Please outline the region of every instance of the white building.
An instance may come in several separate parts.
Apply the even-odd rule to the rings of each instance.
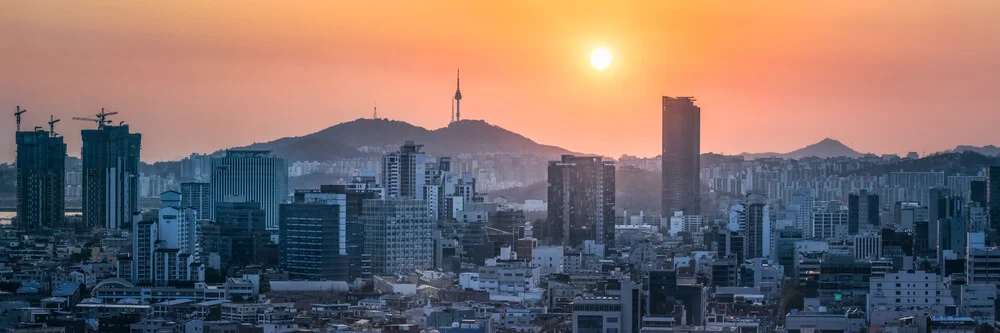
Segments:
[[[956,306],[955,301],[950,292],[950,286],[947,279],[936,274],[922,271],[898,271],[881,277],[873,276],[870,281],[870,287],[868,307],[869,322],[874,323],[894,323],[900,318],[915,314],[926,314],[932,316],[944,316],[946,308]]]
[[[563,273],[564,248],[561,246],[548,246],[546,247],[537,247],[532,250],[531,266],[539,268],[539,273],[542,275],[546,275],[554,273]]]

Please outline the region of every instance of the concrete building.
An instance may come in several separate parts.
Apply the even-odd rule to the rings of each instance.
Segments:
[[[65,207],[65,168],[66,146],[62,137],[42,130],[16,132],[17,155],[16,159],[17,171],[17,217],[16,222],[19,229],[31,231],[41,228],[54,228],[63,226]]]
[[[933,272],[915,271],[899,271],[894,273],[889,273],[882,277],[872,277],[870,281],[868,308],[869,321],[874,324],[893,323],[904,317],[917,314],[937,316],[947,315],[946,310],[950,308],[953,312],[956,304],[955,299],[951,296],[950,285],[947,279]]]
[[[700,110],[693,97],[672,97],[664,96],[662,102],[662,199],[661,210],[662,214],[668,216],[676,211],[682,211],[690,215],[701,215],[700,192]]]
[[[846,239],[849,234],[848,230],[849,218],[848,208],[839,202],[826,202],[828,203],[814,205],[813,218],[813,229],[812,233],[814,238],[826,240]]]
[[[257,202],[265,212],[267,230],[277,231],[279,220],[278,212],[280,203],[288,196],[287,183],[288,179],[286,163],[284,159],[273,156],[269,151],[253,150],[227,150],[225,156],[212,159],[211,191],[213,219],[216,212],[215,205],[221,202],[234,202],[238,198],[246,202]]]
[[[140,149],[141,145],[141,134],[129,132],[129,125],[120,126],[102,126],[98,129],[82,130],[83,143],[81,153],[82,161],[83,207],[84,225],[92,227],[104,227],[110,229],[118,229],[129,224],[133,213],[138,210]]]
[[[587,240],[592,240],[609,248],[614,247],[615,231],[615,163],[610,161],[605,161],[599,156],[583,156],[563,155],[560,161],[550,162],[548,168],[548,219],[546,235],[552,242],[563,246],[580,247]]]
[[[363,213],[360,219],[364,227],[364,249],[370,254],[372,273],[381,275],[390,274],[407,273],[417,269],[430,269],[434,267],[434,245],[433,232],[436,225],[429,215],[425,201],[399,198],[363,200]]]

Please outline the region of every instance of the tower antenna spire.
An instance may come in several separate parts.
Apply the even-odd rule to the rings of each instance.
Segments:
[[[456,91],[454,99],[456,105],[455,112],[455,121],[461,121],[460,110],[460,102],[462,98],[462,95],[460,91],[460,70],[457,70]]]
[[[20,108],[19,104],[16,108],[15,116],[16,118],[16,131],[20,131],[21,117],[21,115],[27,111],[27,109],[20,109]]]

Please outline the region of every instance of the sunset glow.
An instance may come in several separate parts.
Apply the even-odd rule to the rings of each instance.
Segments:
[[[552,1],[343,2],[305,1],[299,2],[129,1],[42,1],[8,1],[0,12],[0,105],[13,111],[15,104],[30,106],[24,122],[44,125],[50,113],[65,119],[96,114],[102,106],[118,112],[149,139],[143,146],[143,160],[161,160],[318,131],[343,121],[369,116],[374,102],[380,115],[433,129],[447,126],[457,67],[462,71],[462,119],[482,119],[539,141],[580,152],[653,156],[660,153],[660,95],[696,96],[703,111],[702,147],[704,152],[789,151],[832,136],[863,152],[881,153],[930,152],[953,148],[957,144],[997,144],[1000,73],[1000,1],[965,1],[944,5],[930,1],[853,1],[826,3],[791,1],[724,3],[689,1],[586,2]],[[603,72],[593,69],[589,53],[613,44],[614,61]],[[62,122],[60,131],[77,133],[86,123]],[[79,154],[79,137],[67,136],[70,156]],[[5,156],[13,156],[14,142],[7,142],[0,148]],[[14,131],[12,118],[0,122],[0,131]],[[240,126],[222,127],[217,124],[236,120]],[[926,131],[930,127],[964,130]]]

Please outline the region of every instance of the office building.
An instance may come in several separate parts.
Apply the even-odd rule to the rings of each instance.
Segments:
[[[434,267],[434,243],[433,234],[436,222],[430,218],[425,201],[400,198],[363,200],[363,213],[360,218],[364,227],[364,249],[370,255],[372,275],[405,274],[418,269],[429,269]]]
[[[861,229],[868,230],[873,230],[880,227],[880,209],[879,196],[863,190],[856,194],[850,194],[848,198],[848,233],[851,235],[857,235]]]
[[[853,256],[849,255],[826,254],[821,261],[819,268],[819,298],[822,305],[838,309],[865,306],[868,293],[870,289],[870,279],[872,275],[872,266],[870,261],[860,260],[855,260]]]
[[[347,268],[350,261],[348,247],[348,241],[361,241],[357,239],[349,239],[347,219],[346,193],[320,190],[296,190],[294,203],[280,205],[280,263],[284,271],[288,272],[290,278],[297,280],[317,280],[352,281],[361,276],[349,276]]]
[[[853,251],[855,259],[878,259],[882,257],[882,236],[876,233],[869,233],[867,234],[855,235],[853,243]]]
[[[1000,230],[1000,166],[989,166],[987,182],[988,186],[987,201],[988,199],[988,212],[991,228],[995,234],[997,230]]]
[[[98,129],[80,131],[83,138],[81,153],[82,158],[83,216],[85,225],[91,227],[104,227],[110,229],[118,229],[130,224],[133,213],[138,210],[140,149],[141,145],[141,134],[129,132],[129,126],[102,126]]]
[[[600,156],[583,156],[563,155],[560,161],[550,161],[548,168],[548,237],[553,243],[565,246],[580,247],[587,240],[592,240],[609,248],[614,247],[615,203],[615,162],[605,161]]]
[[[678,284],[676,271],[651,271],[649,274],[649,296],[647,300],[647,312],[650,316],[663,317],[668,317],[673,316],[674,308],[678,301],[677,294],[677,290]]]
[[[46,131],[41,130],[16,132],[17,156],[16,160],[17,172],[17,217],[16,222],[19,229],[31,231],[41,228],[54,228],[63,226],[65,207],[65,168],[66,146],[61,136],[55,136]]]
[[[381,180],[381,184],[385,191],[386,198],[398,197],[419,200],[424,200],[424,187],[426,183],[426,169],[427,163],[425,154],[419,150],[424,146],[416,144],[412,141],[406,141],[399,151],[383,155]]]
[[[663,117],[662,124],[662,197],[661,215],[670,216],[675,211],[682,211],[688,215],[701,215],[700,194],[700,108],[694,104],[694,97],[670,97],[664,96],[662,106]]]
[[[287,169],[285,160],[271,155],[269,151],[245,150],[227,150],[223,157],[212,158],[211,190],[210,188],[213,217],[216,212],[215,205],[221,202],[234,201],[236,197],[245,202],[257,202],[265,212],[267,230],[278,230],[278,212],[280,203],[287,197]]]
[[[257,202],[220,202],[215,204],[215,219],[208,223],[204,223],[201,227],[203,247],[203,262],[215,264],[207,258],[218,256],[218,269],[223,270],[233,267],[240,267],[253,264],[267,264],[267,257],[266,252],[270,244],[270,233],[266,228],[266,213]]]
[[[198,219],[209,220],[207,219],[212,219],[213,214],[211,209],[212,207],[212,198],[210,192],[211,184],[209,183],[186,182],[181,184],[180,188],[182,201],[180,206],[187,208],[193,208],[197,213]]]
[[[813,237],[819,239],[846,239],[849,234],[848,232],[849,216],[848,208],[839,202],[829,202],[827,203],[814,205],[813,218]]]

